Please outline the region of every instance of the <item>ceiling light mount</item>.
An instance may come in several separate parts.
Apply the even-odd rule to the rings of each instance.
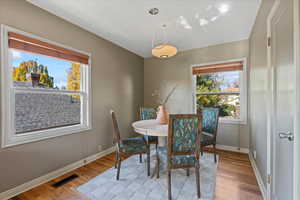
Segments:
[[[159,9],[157,8],[151,8],[148,12],[149,14],[154,16],[158,14],[159,13]]]

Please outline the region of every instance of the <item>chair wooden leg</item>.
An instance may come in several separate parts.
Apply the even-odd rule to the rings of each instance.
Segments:
[[[201,147],[201,156],[203,156],[203,147]]]
[[[168,200],[172,200],[171,189],[171,169],[168,169],[168,175],[167,179],[168,183]]]
[[[187,176],[190,176],[190,169],[188,168],[187,167],[186,172]]]
[[[213,145],[214,153],[214,162],[216,163],[217,162],[216,151],[216,144]]]
[[[116,179],[119,180],[120,171],[121,165],[121,157],[119,154],[118,161],[118,166],[117,171],[117,175]]]
[[[157,159],[157,164],[156,169],[157,175],[157,179],[159,179],[160,174],[159,176],[160,164],[160,160],[158,154],[156,155]]]
[[[148,149],[147,156],[147,175],[150,176],[150,152]]]
[[[139,162],[142,163],[142,154],[139,154]]]
[[[116,150],[115,155],[115,168],[117,168],[118,160],[118,156],[119,158],[118,153]]]
[[[199,169],[199,160],[195,167],[196,180],[197,192],[197,196],[199,200],[201,198],[200,185],[200,177],[199,172],[200,174]]]

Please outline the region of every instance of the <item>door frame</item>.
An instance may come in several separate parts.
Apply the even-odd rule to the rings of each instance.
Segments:
[[[296,85],[295,89],[296,93],[295,95],[296,101],[295,121],[294,126],[294,138],[293,159],[294,163],[293,170],[294,177],[293,184],[293,194],[294,200],[300,199],[300,192],[297,187],[300,183],[300,157],[300,136],[295,133],[299,133],[300,129],[300,123],[296,123],[300,121],[300,37],[299,24],[300,20],[299,9],[299,0],[293,0],[293,14],[294,42],[294,63],[296,70]],[[267,47],[268,79],[268,87],[267,98],[269,103],[267,109],[267,175],[273,177],[274,159],[275,155],[273,150],[274,138],[272,133],[274,133],[272,123],[273,123],[274,103],[275,98],[274,87],[275,87],[274,68],[271,61],[271,48],[268,44]],[[282,0],[276,0],[268,16],[267,21],[267,39],[272,37],[271,31],[271,21],[279,7]],[[274,183],[271,177],[270,183],[267,179],[267,200],[272,200],[272,195],[271,193]]]
[[[296,112],[295,116],[296,122],[300,122],[300,5],[299,0],[294,0],[294,6],[293,4],[294,12],[294,60],[296,68]],[[294,176],[294,181],[293,179],[294,187],[294,199],[300,199],[300,193],[299,188],[296,187],[299,186],[300,182],[300,157],[299,159],[300,153],[300,137],[298,133],[300,132],[300,123],[295,123],[294,142],[294,170],[293,168]]]

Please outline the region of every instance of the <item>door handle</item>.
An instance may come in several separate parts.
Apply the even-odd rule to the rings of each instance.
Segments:
[[[293,141],[294,140],[294,136],[292,132],[288,131],[286,132],[279,132],[279,138],[282,139],[288,139],[289,141]]]

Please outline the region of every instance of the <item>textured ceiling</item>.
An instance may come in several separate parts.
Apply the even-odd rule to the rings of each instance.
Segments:
[[[154,34],[157,36],[153,43],[156,44],[163,39],[162,25],[166,23],[167,27],[165,30],[168,42],[176,46],[180,51],[209,46],[223,43],[248,39],[260,5],[260,0],[190,0],[186,1],[182,0],[75,0],[28,0],[29,2],[73,23],[137,54],[144,57],[151,57],[152,42]],[[148,10],[154,7],[158,8],[160,12],[155,16],[150,16]]]

